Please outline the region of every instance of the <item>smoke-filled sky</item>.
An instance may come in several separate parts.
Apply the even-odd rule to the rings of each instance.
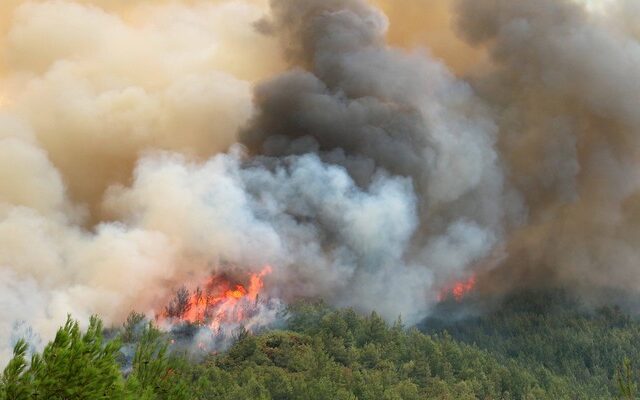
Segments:
[[[15,338],[29,329],[47,340],[68,313],[82,320],[95,313],[116,324],[133,309],[154,315],[179,285],[195,286],[214,273],[245,275],[271,265],[274,272],[264,280],[269,295],[287,302],[303,296],[321,297],[332,304],[416,322],[428,315],[443,286],[477,274],[480,291],[505,291],[530,285],[570,286],[583,296],[601,289],[640,291],[640,3],[634,0],[579,1],[565,0],[126,0],[5,0],[0,3],[0,361],[5,361]]]

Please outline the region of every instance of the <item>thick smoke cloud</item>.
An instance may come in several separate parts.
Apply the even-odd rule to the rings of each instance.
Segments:
[[[58,0],[38,1],[11,0],[0,4],[0,360],[6,360],[12,341],[25,333],[36,347],[49,338],[68,313],[84,321],[94,312],[117,324],[133,309],[152,315],[162,309],[177,286],[196,287],[213,274],[242,277],[270,265],[274,272],[265,278],[265,295],[286,302],[310,295],[364,312],[375,310],[391,321],[400,315],[411,324],[428,315],[444,286],[476,274],[480,290],[493,291],[532,285],[570,285],[582,293],[605,287],[639,289],[637,241],[640,237],[637,163],[640,93],[640,46],[634,1],[612,0],[605,10],[591,2],[544,0],[448,1],[375,1],[387,15],[365,0],[177,1]],[[423,39],[432,49],[396,48],[420,44]]]
[[[187,261],[176,231],[171,237],[118,219],[103,203],[111,186],[130,183],[136,162],[148,151],[168,150],[196,161],[228,148],[235,140],[235,133],[252,113],[251,82],[271,74],[281,66],[276,41],[258,33],[252,24],[265,13],[260,2],[54,1],[3,1],[0,5],[0,357],[4,361],[15,337],[12,331],[23,319],[47,340],[69,313],[84,321],[91,313],[99,313],[110,323],[117,323],[133,308],[150,314],[169,296],[177,282],[196,267]],[[198,267],[201,276],[207,268],[206,263]]]
[[[510,236],[507,261],[487,282],[512,289],[515,282],[570,286],[585,292],[604,287],[636,291],[640,283],[636,268],[640,255],[637,250],[638,222],[636,211],[638,184],[637,170],[640,121],[637,111],[640,101],[640,44],[631,24],[621,15],[634,12],[632,2],[611,2],[612,12],[603,13],[596,2],[588,2],[595,12],[589,12],[579,3],[551,1],[511,1],[477,2],[464,0],[459,3],[458,29],[467,40],[489,50],[494,67],[491,73],[474,77],[472,81],[477,93],[493,107],[500,129],[499,148],[514,184],[525,199],[529,217],[526,224]]]
[[[248,3],[232,2],[217,4],[200,3],[191,6],[172,3],[139,2],[127,7],[121,2],[120,12],[105,10],[87,2],[58,1],[32,2],[20,2],[11,12],[12,20],[3,42],[3,54],[9,71],[5,77],[5,102],[10,102],[12,111],[27,121],[38,141],[62,175],[71,199],[88,206],[95,223],[103,192],[110,184],[127,182],[137,159],[146,148],[170,149],[202,157],[227,148],[234,140],[235,132],[251,113],[251,89],[248,81],[261,77],[277,67],[278,61],[268,61],[277,50],[276,44],[254,31],[251,24],[262,15],[261,9]],[[253,57],[265,60],[262,70],[257,66]],[[228,20],[239,21],[235,28],[228,27]],[[244,48],[248,51],[238,54],[235,48]]]
[[[455,277],[475,262],[487,257],[502,236],[504,225],[517,220],[521,209],[517,196],[505,188],[502,168],[495,147],[497,129],[488,109],[465,82],[459,80],[440,62],[421,52],[409,53],[386,47],[384,37],[388,22],[384,15],[363,1],[272,1],[272,19],[263,22],[262,28],[280,38],[290,61],[296,68],[256,88],[257,113],[241,137],[252,151],[272,157],[294,156],[311,152],[317,154],[324,162],[344,168],[363,189],[371,190],[376,177],[382,172],[409,178],[413,184],[417,201],[416,231],[400,252],[401,256],[386,265],[370,265],[366,257],[358,256],[359,268],[367,270],[369,287],[399,288],[399,292],[392,291],[390,302],[398,306],[403,300],[423,297],[424,307],[396,308],[411,321],[426,314],[429,301],[425,293],[432,293],[442,281]],[[405,283],[407,277],[417,273],[423,277],[404,289],[394,281]]]

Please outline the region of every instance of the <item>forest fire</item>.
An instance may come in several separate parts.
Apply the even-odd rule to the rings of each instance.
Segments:
[[[265,266],[261,271],[250,275],[248,285],[233,282],[224,275],[212,276],[204,286],[204,290],[199,287],[192,293],[184,287],[179,289],[174,298],[165,309],[162,315],[162,319],[171,319],[189,323],[208,326],[214,332],[218,332],[222,325],[235,325],[240,324],[256,310],[260,293],[264,286],[263,278],[272,272],[271,266]]]
[[[465,280],[461,280],[457,281],[441,290],[438,296],[438,301],[443,301],[452,298],[456,301],[459,302],[470,292],[476,287],[477,278],[475,274]]]

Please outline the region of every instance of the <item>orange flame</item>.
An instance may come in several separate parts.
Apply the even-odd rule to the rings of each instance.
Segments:
[[[210,278],[205,286],[206,293],[199,289],[190,294],[187,302],[184,307],[176,317],[181,320],[190,323],[207,324],[212,330],[217,331],[222,324],[242,322],[245,318],[247,311],[255,306],[260,292],[264,286],[263,278],[272,272],[271,266],[266,266],[262,271],[250,275],[248,288],[240,284],[232,285],[228,280],[221,276],[215,276]],[[165,311],[164,317],[169,317]]]
[[[465,280],[457,281],[442,290],[441,291],[438,297],[438,301],[442,301],[448,298],[453,297],[455,301],[459,302],[470,292],[475,288],[477,282],[477,278],[475,274]]]

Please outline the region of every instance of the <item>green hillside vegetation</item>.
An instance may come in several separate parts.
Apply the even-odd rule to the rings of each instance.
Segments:
[[[515,361],[518,366],[526,368],[542,383],[560,379],[570,384],[574,398],[585,399],[615,399],[620,393],[619,371],[624,359],[628,357],[631,363],[640,361],[640,321],[630,316],[617,307],[606,307],[595,310],[586,309],[562,291],[542,291],[515,295],[505,300],[496,311],[473,318],[466,318],[456,322],[446,319],[433,318],[424,323],[424,332],[437,335],[446,332],[458,341],[477,346],[503,361]],[[633,381],[637,381],[635,371],[631,377]]]
[[[303,303],[290,307],[287,328],[254,335],[239,330],[235,343],[228,351],[196,360],[168,351],[170,337],[141,321],[141,316],[134,314],[118,332],[117,339],[106,341],[101,322],[95,317],[86,332],[82,332],[74,321],[69,320],[41,353],[27,359],[25,342],[17,343],[14,357],[5,369],[0,382],[0,399],[275,399],[317,400],[324,399],[374,400],[427,399],[561,399],[634,398],[634,371],[631,365],[617,373],[625,356],[635,359],[639,324],[617,310],[605,310],[588,316],[577,312],[528,312],[512,305],[487,317],[449,325],[433,320],[428,333],[405,328],[400,320],[390,326],[374,313],[364,318],[351,310],[334,310],[320,303]],[[125,359],[121,350],[124,344],[134,349],[133,358]]]

